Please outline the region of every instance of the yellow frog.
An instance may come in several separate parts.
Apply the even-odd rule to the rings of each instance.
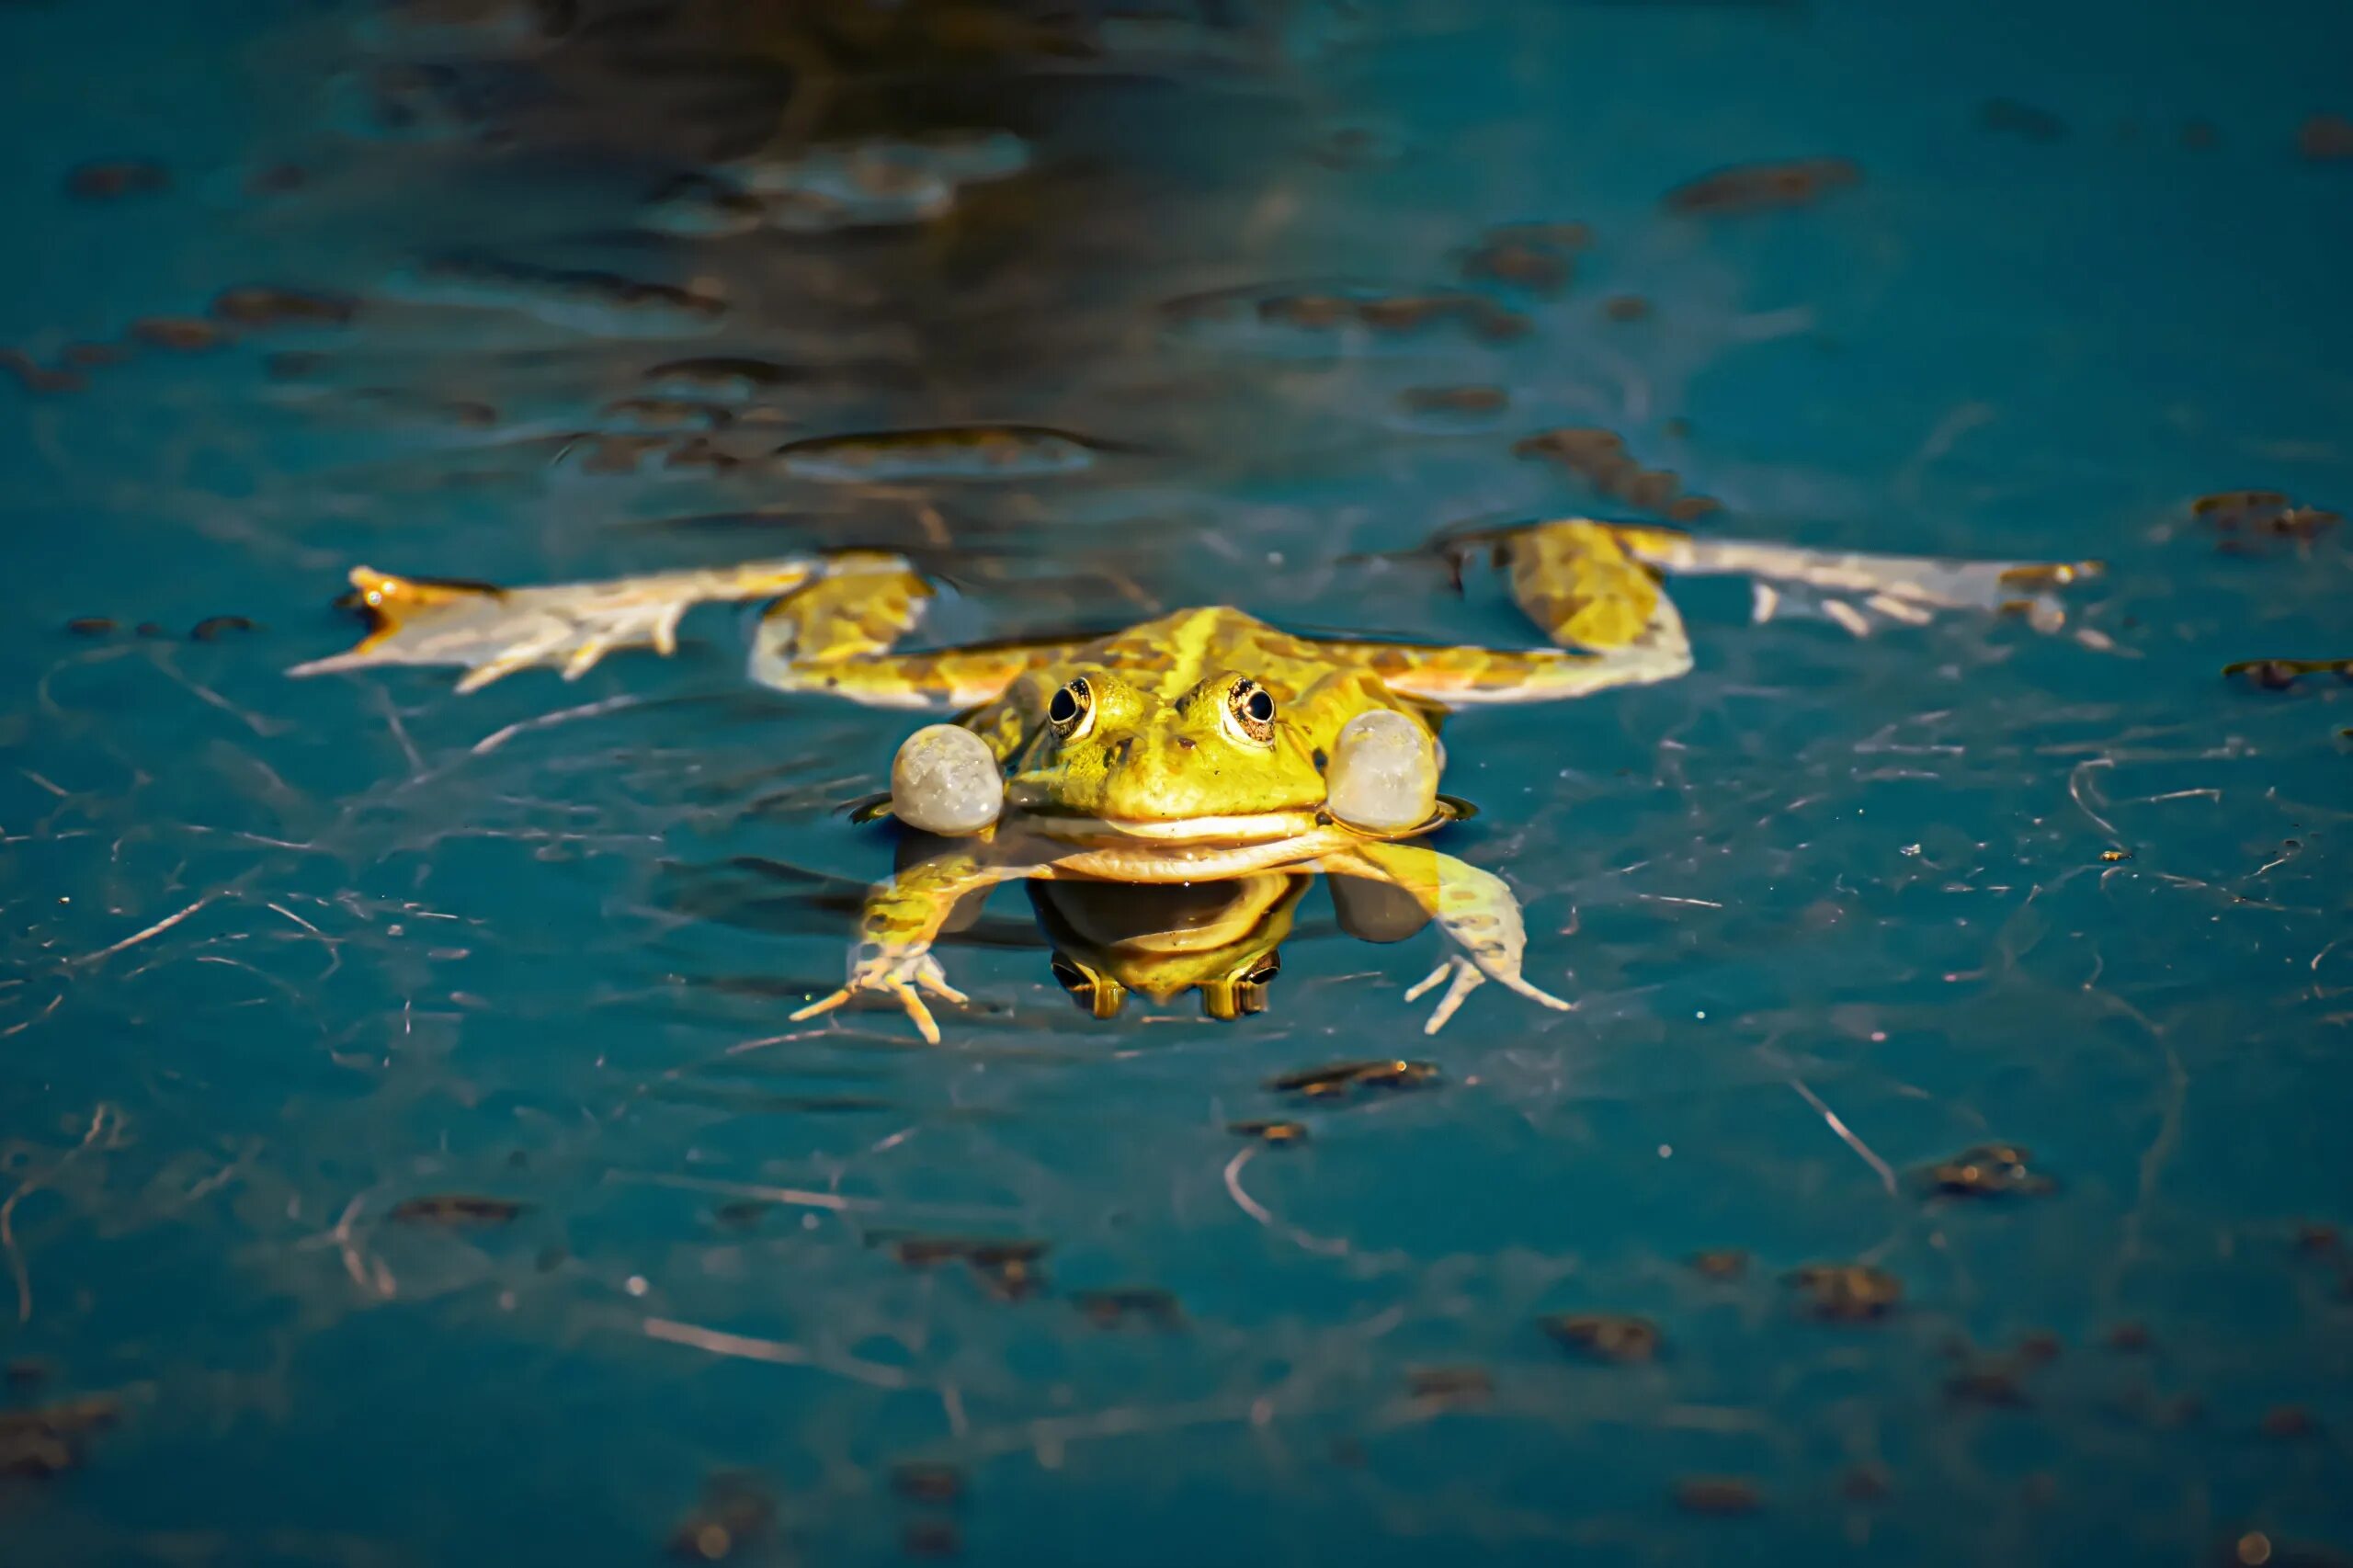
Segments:
[[[1439,796],[1439,720],[1460,706],[1556,700],[1680,676],[1692,666],[1685,628],[1661,581],[1668,574],[1733,574],[1754,580],[1757,619],[1801,605],[1862,635],[1880,619],[1918,624],[1938,609],[2023,610],[2044,631],[2061,623],[2052,592],[2097,570],[2097,562],[2040,565],[1838,553],[1696,537],[1669,528],[1570,517],[1455,540],[1456,551],[1486,550],[1507,573],[1514,598],[1553,646],[1511,649],[1298,638],[1230,607],[1182,610],[1096,639],[894,653],[920,619],[933,589],[898,555],[848,551],[592,583],[513,589],[354,570],[350,580],[374,630],[356,650],[296,667],[298,676],[383,664],[460,665],[466,691],[528,666],[555,665],[573,679],[619,647],[674,649],[678,619],[696,602],[772,598],[753,642],[753,678],[786,692],[824,692],[877,707],[945,710],[959,716],[909,736],[893,763],[891,811],[946,844],[871,891],[846,985],[794,1015],[805,1018],[869,991],[894,997],[928,1041],[940,1036],[923,993],[961,1004],[931,947],[963,898],[1010,879],[1167,885],[1313,872],[1385,884],[1409,897],[1460,949],[1405,996],[1447,986],[1425,1028],[1435,1033],[1485,979],[1552,1009],[1570,1006],[1524,978],[1520,908],[1501,879],[1420,842],[1456,814]]]

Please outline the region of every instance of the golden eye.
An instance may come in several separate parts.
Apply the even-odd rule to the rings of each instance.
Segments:
[[[1082,733],[1091,721],[1093,707],[1093,694],[1086,679],[1080,677],[1073,680],[1055,693],[1047,708],[1047,719],[1058,735],[1067,738],[1074,733]]]
[[[1235,728],[1251,741],[1262,744],[1271,743],[1276,709],[1272,695],[1254,681],[1245,679],[1236,684],[1228,697],[1228,713]]]

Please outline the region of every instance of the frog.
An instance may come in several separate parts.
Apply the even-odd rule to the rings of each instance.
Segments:
[[[1438,1033],[1478,987],[1491,983],[1541,1008],[1566,1011],[1572,1004],[1527,977],[1525,917],[1509,883],[1430,843],[1467,809],[1440,792],[1445,721],[1466,709],[1565,700],[1678,678],[1694,667],[1692,642],[1667,585],[1677,576],[1737,576],[1752,584],[1752,619],[1810,613],[1859,636],[1923,624],[1942,612],[2015,613],[2045,633],[2066,624],[2062,592],[2102,571],[2098,562],[2010,562],[1853,552],[1706,535],[1644,522],[1567,516],[1442,535],[1428,547],[1461,567],[1483,553],[1542,642],[1513,648],[1293,633],[1232,605],[1180,608],[1099,635],[907,649],[939,585],[902,553],[849,549],[586,582],[519,587],[352,569],[350,602],[371,624],[358,647],[293,667],[296,676],[401,665],[459,666],[460,693],[544,665],[572,681],[625,647],[674,653],[682,615],[702,602],[760,602],[749,655],[749,677],[770,689],[943,716],[903,740],[892,766],[892,792],[870,811],[940,841],[868,892],[844,983],[793,1014],[811,1019],[868,996],[896,1004],[927,1043],[943,1039],[931,1002],[967,1006],[933,949],[957,907],[1006,881],[1175,886],[1291,873],[1376,883],[1404,897],[1445,935],[1449,951],[1404,997],[1438,996],[1423,1031]],[[1264,985],[1236,969],[1228,987]]]

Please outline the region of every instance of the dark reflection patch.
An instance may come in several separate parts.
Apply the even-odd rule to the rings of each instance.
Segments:
[[[2048,144],[2063,140],[2067,132],[2065,123],[2057,114],[2011,97],[1994,97],[1981,105],[1978,115],[1979,127],[1990,132],[2013,135],[2029,142]]]
[[[20,350],[0,349],[0,369],[11,374],[27,392],[40,394],[52,394],[81,391],[86,384],[86,379],[76,370],[45,366]]]
[[[1903,1283],[1893,1275],[1873,1266],[1860,1264],[1812,1265],[1794,1270],[1786,1279],[1799,1293],[1801,1310],[1807,1315],[1824,1321],[1856,1323],[1875,1321],[1893,1312],[1902,1301]]]
[[[2287,659],[2274,658],[2237,661],[2223,666],[2222,675],[2269,690],[2288,690],[2307,677],[2332,675],[2353,681],[2353,659]]]
[[[1863,174],[1858,164],[1845,158],[1824,157],[1729,166],[1699,177],[1671,191],[1664,203],[1671,212],[1699,215],[1735,215],[1811,205],[1830,193],[1859,185]]]
[[[1278,1092],[1296,1094],[1312,1098],[1339,1098],[1361,1090],[1391,1091],[1421,1087],[1435,1084],[1441,1075],[1434,1064],[1402,1058],[1333,1063],[1282,1074],[1267,1081],[1267,1087]]]
[[[1581,224],[1539,224],[1512,225],[1488,232],[1482,243],[1464,258],[1461,270],[1467,279],[1505,284],[1543,295],[1558,294],[1574,278],[1574,256],[1590,244],[1590,233]]]
[[[1175,1295],[1158,1288],[1122,1288],[1077,1291],[1070,1299],[1081,1313],[1096,1327],[1106,1329],[1141,1327],[1170,1332],[1185,1326],[1186,1318]]]
[[[1540,1328],[1557,1343],[1594,1359],[1617,1363],[1646,1362],[1656,1358],[1663,1338],[1657,1326],[1648,1319],[1636,1316],[1599,1313],[1555,1313],[1539,1320]]]
[[[1481,415],[1497,413],[1508,406],[1509,399],[1506,390],[1494,385],[1477,384],[1408,388],[1398,396],[1401,405],[1411,413]]]
[[[1727,1476],[1693,1476],[1677,1480],[1673,1490],[1673,1501],[1681,1511],[1698,1516],[1724,1517],[1746,1516],[1758,1512],[1763,1506],[1763,1495],[1756,1483],[1745,1478]]]
[[[528,1210],[528,1206],[517,1201],[473,1194],[438,1194],[404,1199],[389,1210],[389,1218],[396,1222],[449,1227],[492,1226],[510,1223]]]
[[[1970,1198],[2006,1198],[2048,1194],[2056,1187],[2052,1178],[2030,1168],[2030,1152],[2022,1146],[2002,1143],[1974,1146],[1917,1173],[1917,1179],[1930,1191],[1942,1196]]]
[[[1292,1120],[1263,1119],[1240,1121],[1230,1124],[1228,1131],[1237,1136],[1254,1139],[1268,1144],[1293,1144],[1306,1142],[1310,1131],[1304,1124]]]
[[[876,1235],[874,1241],[888,1247],[894,1259],[908,1268],[927,1269],[956,1261],[964,1264],[976,1280],[992,1294],[1009,1301],[1024,1298],[1042,1290],[1045,1280],[1040,1266],[1050,1245],[1043,1242],[938,1235]]]
[[[908,1461],[894,1465],[891,1471],[891,1488],[896,1494],[912,1502],[931,1505],[953,1504],[962,1497],[967,1484],[963,1471],[954,1465],[938,1462]]]
[[[674,1528],[668,1543],[671,1556],[684,1561],[719,1562],[761,1548],[773,1530],[777,1510],[774,1497],[761,1479],[742,1471],[721,1471],[708,1478],[697,1506]]]
[[[85,1461],[90,1438],[118,1425],[122,1416],[121,1402],[110,1395],[96,1395],[61,1402],[28,1410],[0,1410],[0,1475],[41,1479],[77,1468]]]
[[[180,317],[144,317],[131,322],[129,331],[131,337],[150,347],[178,352],[199,352],[218,347],[227,339],[223,331],[212,323],[197,318]]]
[[[1491,1402],[1495,1392],[1494,1378],[1487,1369],[1477,1366],[1431,1366],[1406,1369],[1407,1393],[1417,1404],[1435,1409],[1456,1409],[1478,1406]]]
[[[2280,491],[2242,490],[2206,494],[2192,503],[2192,515],[2216,533],[2216,549],[2226,553],[2264,555],[2280,545],[2306,548],[2341,523],[2339,514],[2297,502]]]
[[[1647,469],[1630,454],[1622,438],[1611,431],[1591,427],[1562,427],[1536,433],[1518,440],[1512,449],[1516,457],[1551,460],[1579,477],[1599,494],[1677,522],[1692,522],[1719,509],[1719,503],[1706,497],[1683,494],[1679,476],[1669,471]]]
[[[1009,480],[1074,473],[1093,467],[1099,454],[1120,448],[1069,431],[1027,425],[976,425],[883,431],[812,437],[778,447],[773,456],[779,470],[794,477],[830,483],[882,483],[921,479]]]
[[[1739,1249],[1712,1249],[1692,1255],[1688,1260],[1689,1267],[1703,1278],[1722,1281],[1740,1278],[1745,1275],[1749,1263],[1748,1253]]]
[[[1475,292],[1455,290],[1402,291],[1337,281],[1330,284],[1252,286],[1183,297],[1164,303],[1161,313],[1172,327],[1206,341],[1245,347],[1279,348],[1285,339],[1321,339],[1348,332],[1373,339],[1413,337],[1437,326],[1450,326],[1483,343],[1500,344],[1517,341],[1534,330],[1529,318]]]
[[[358,311],[358,301],[347,296],[268,286],[255,285],[229,289],[214,298],[210,312],[217,319],[247,328],[267,328],[287,326],[342,326],[349,324]]]
[[[2353,119],[2333,113],[2315,113],[2307,119],[2299,129],[2297,146],[2302,156],[2312,161],[2336,161],[2353,160]]]
[[[163,193],[171,187],[170,173],[161,162],[145,159],[121,159],[84,164],[70,171],[65,181],[66,193],[80,200],[103,201]]]

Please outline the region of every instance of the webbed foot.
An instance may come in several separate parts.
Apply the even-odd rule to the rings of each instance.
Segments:
[[[2066,624],[2060,592],[2102,574],[2099,562],[2042,562],[1981,561],[1822,551],[1784,545],[1659,534],[1633,541],[1636,556],[1678,574],[1746,574],[1754,584],[1753,617],[1758,623],[1782,614],[1824,619],[1862,638],[1889,624],[1925,625],[1939,611],[2018,614],[2038,631],[2057,632]]]
[[[352,600],[370,619],[370,635],[350,651],[294,666],[288,674],[300,676],[382,665],[457,665],[467,671],[456,689],[471,693],[521,668],[558,665],[566,680],[578,679],[612,651],[647,646],[665,655],[676,652],[678,620],[696,603],[765,597],[784,593],[828,569],[824,559],[810,556],[703,570],[658,573],[595,582],[508,588],[481,583],[400,577],[361,566],[351,571]]]
[[[949,983],[937,958],[926,949],[892,949],[863,943],[857,950],[847,984],[790,1015],[792,1021],[801,1021],[837,1009],[859,993],[883,993],[896,998],[927,1044],[939,1045],[943,1036],[920,990],[959,1006],[968,1004],[970,997]]]
[[[1449,983],[1434,1012],[1423,1027],[1425,1035],[1435,1035],[1445,1026],[1470,994],[1491,977],[1518,994],[1553,1010],[1574,1010],[1574,1005],[1541,990],[1517,972],[1486,972],[1468,955],[1457,954],[1449,956],[1429,975],[1404,992],[1404,1000],[1412,1004],[1445,982]]]

